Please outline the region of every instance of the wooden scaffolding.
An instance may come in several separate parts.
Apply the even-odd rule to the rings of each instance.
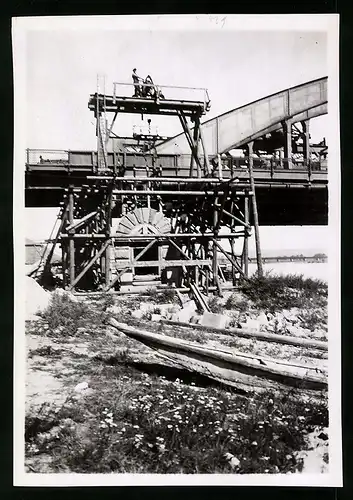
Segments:
[[[160,98],[161,92],[147,98],[118,96],[115,84],[113,95],[97,92],[90,96],[88,107],[94,112],[97,125],[97,161],[95,174],[87,177],[87,183],[79,187],[73,185],[66,189],[61,214],[61,222],[56,240],[61,244],[64,287],[73,290],[120,290],[123,284],[123,277],[130,276],[130,282],[144,269],[153,270],[162,286],[184,289],[196,286],[206,293],[215,290],[220,293],[225,286],[234,287],[240,278],[248,276],[248,240],[251,229],[250,215],[252,211],[257,246],[258,270],[262,273],[254,182],[252,174],[252,160],[249,154],[249,181],[240,183],[237,178],[223,179],[220,155],[209,159],[200,120],[209,108],[207,90],[203,99],[187,100]],[[146,115],[164,115],[177,117],[190,147],[190,155],[182,160],[180,170],[171,174],[156,153],[155,146],[161,139],[157,134],[142,134],[129,140],[130,145],[135,142],[140,165],[129,165],[123,152],[122,161],[113,168],[107,163],[107,149],[111,138],[116,136],[112,130],[117,118],[123,113]],[[106,117],[109,112],[114,116],[109,126]],[[227,266],[221,265],[221,261],[227,262]]]

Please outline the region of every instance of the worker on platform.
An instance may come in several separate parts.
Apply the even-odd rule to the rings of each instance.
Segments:
[[[146,97],[155,97],[156,93],[155,87],[154,86],[153,81],[150,75],[147,75],[146,79],[144,81],[145,86],[143,87],[142,91],[142,95]]]
[[[135,91],[133,97],[140,97],[141,95],[141,90],[140,83],[143,82],[143,79],[136,74],[137,69],[135,68],[134,67],[132,74],[132,78],[134,86]]]

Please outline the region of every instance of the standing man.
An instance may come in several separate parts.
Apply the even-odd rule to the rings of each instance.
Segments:
[[[133,97],[140,97],[141,95],[141,88],[139,84],[142,80],[142,78],[138,77],[138,75],[136,73],[136,68],[134,68],[132,74],[132,78],[134,86],[135,91]]]

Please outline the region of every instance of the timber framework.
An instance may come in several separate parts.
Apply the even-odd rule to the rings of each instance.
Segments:
[[[208,151],[209,138],[201,123],[202,118],[210,109],[210,100],[206,89],[192,89],[163,86],[163,93],[155,92],[154,97],[131,97],[120,91],[122,84],[114,83],[112,93],[101,92],[98,84],[96,92],[89,97],[88,108],[95,114],[97,145],[96,152],[69,152],[68,163],[59,159],[49,160],[40,156],[36,164],[28,158],[27,168],[52,170],[50,177],[56,185],[46,186],[42,181],[28,189],[62,193],[59,227],[52,240],[51,251],[46,255],[44,269],[48,271],[55,246],[60,245],[62,252],[62,275],[64,287],[72,291],[137,291],[150,286],[207,292],[234,286],[249,274],[249,256],[248,243],[252,225],[255,233],[258,273],[262,273],[257,202],[255,190],[253,140],[247,142],[246,170],[232,161],[226,169],[219,150],[210,155]],[[151,118],[145,128],[135,127],[131,136],[123,137],[114,133],[114,128],[125,114],[145,116],[167,116],[178,121],[189,150],[179,155],[162,152],[172,139],[163,136],[151,126]],[[326,173],[312,163],[306,162],[305,190],[324,187],[323,177]],[[281,159],[278,163],[278,173],[291,181],[292,187],[302,187],[303,171],[297,172],[292,169],[290,161]],[[270,173],[272,189],[288,187],[281,177],[273,184],[273,162],[265,174]],[[60,182],[62,169],[66,169],[65,184]],[[306,141],[306,154],[310,145]],[[181,95],[186,91],[187,97]]]

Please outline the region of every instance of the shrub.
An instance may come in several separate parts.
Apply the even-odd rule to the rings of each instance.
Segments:
[[[155,288],[149,288],[145,293],[145,294],[149,299],[151,301],[157,304],[171,303],[175,303],[176,301],[176,293],[174,289],[159,290]]]
[[[234,309],[239,310],[237,311],[243,312],[247,311],[249,309],[249,305],[247,300],[243,298],[240,298],[238,294],[232,294],[226,301],[224,307],[229,310]]]
[[[219,298],[213,295],[209,300],[208,303],[208,305],[212,313],[222,313],[223,309],[223,306],[220,301]]]
[[[49,325],[49,329],[48,333],[59,328],[62,334],[71,336],[75,334],[79,327],[83,326],[88,314],[89,310],[87,305],[81,302],[72,301],[68,294],[63,294],[53,293],[49,306],[43,311],[41,315],[48,324]]]
[[[322,305],[322,299],[326,299],[328,290],[327,282],[310,278],[304,278],[303,275],[277,275],[268,273],[261,277],[255,275],[242,285],[242,291],[256,306],[272,312],[287,308],[298,307],[305,307],[309,300],[316,301]]]

